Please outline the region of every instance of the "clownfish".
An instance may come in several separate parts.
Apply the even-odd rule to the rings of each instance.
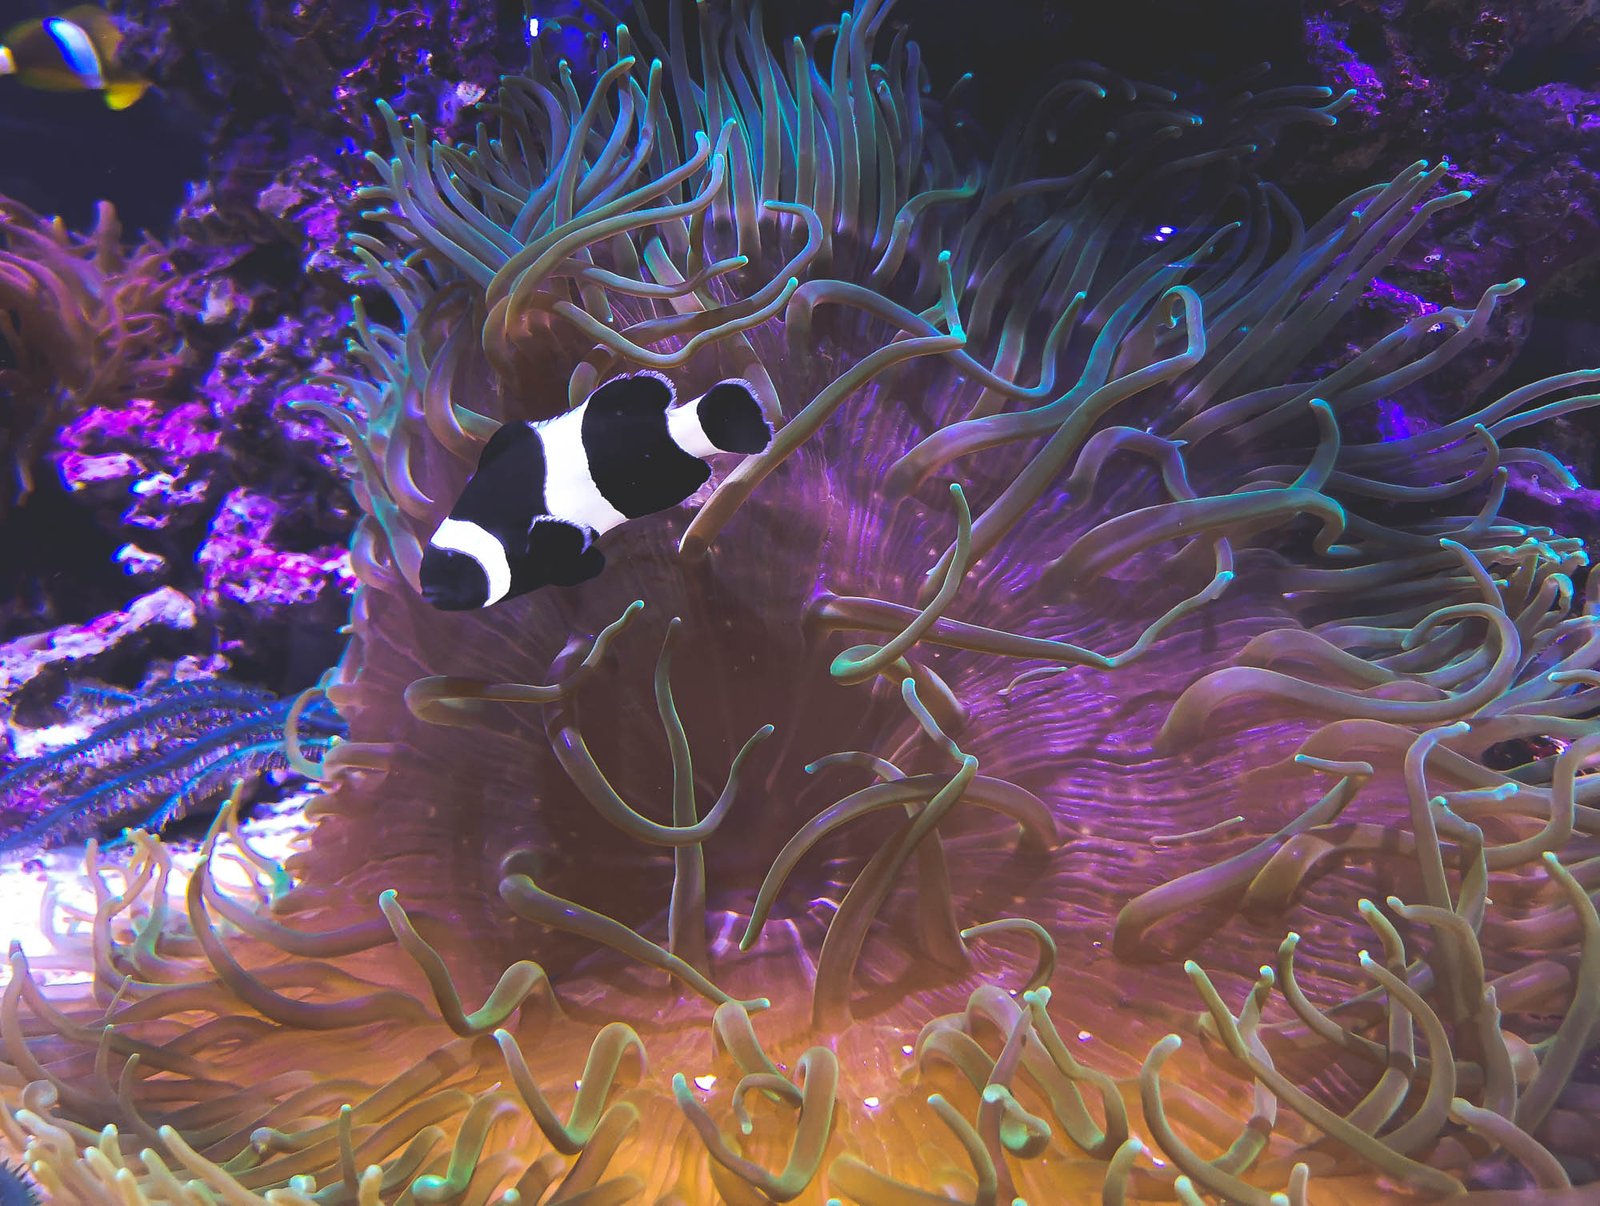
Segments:
[[[0,46],[0,76],[15,75],[23,85],[47,91],[100,91],[108,108],[123,110],[141,99],[151,82],[123,68],[117,57],[122,35],[114,20],[103,10],[92,5],[79,5],[55,17],[36,18],[21,22],[7,31]]]
[[[673,385],[656,373],[642,372],[603,383],[578,407],[549,421],[505,423],[492,435],[453,509],[430,538],[419,567],[423,598],[442,611],[484,608],[548,585],[572,586],[599,575],[605,562],[596,538],[627,520],[672,508],[694,494],[712,472],[704,457],[718,453],[757,453],[768,447],[773,433],[747,381],[727,379],[692,401],[676,406]]]

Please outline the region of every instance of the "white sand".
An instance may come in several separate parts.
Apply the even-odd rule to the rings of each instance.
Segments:
[[[77,843],[54,850],[0,859],[0,936],[9,951],[12,942],[20,942],[40,983],[87,982],[88,971],[54,966],[55,950],[45,935],[52,929],[72,934],[87,934],[95,900],[84,868],[85,846]],[[265,856],[280,862],[297,847],[311,826],[302,813],[308,794],[296,794],[277,804],[259,805],[240,829],[251,846]],[[187,879],[200,859],[199,843],[186,841],[171,844],[173,871],[169,884],[169,900],[180,910]],[[245,873],[234,859],[215,859],[212,872],[223,887],[245,886]],[[101,853],[102,866],[124,867],[133,853],[129,846]],[[0,962],[0,987],[10,980],[10,966]],[[109,882],[118,886],[118,877],[112,875]]]

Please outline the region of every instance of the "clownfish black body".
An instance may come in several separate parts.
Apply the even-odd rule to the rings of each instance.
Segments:
[[[718,453],[755,453],[767,448],[773,433],[746,381],[723,381],[694,401],[675,406],[673,388],[666,379],[648,372],[606,381],[580,407],[545,422],[506,422],[491,438],[455,506],[430,539],[421,563],[422,596],[443,611],[482,608],[548,585],[574,585],[595,577],[605,565],[596,537],[628,520],[671,508],[692,495],[711,475],[704,457]]]

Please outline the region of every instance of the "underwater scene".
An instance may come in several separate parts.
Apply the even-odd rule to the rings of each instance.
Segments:
[[[1600,1204],[1600,524],[1600,12],[1561,0],[990,0],[110,0],[106,5],[0,0],[0,1068],[0,1206],[927,1206]]]

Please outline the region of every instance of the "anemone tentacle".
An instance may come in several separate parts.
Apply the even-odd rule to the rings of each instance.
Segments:
[[[170,902],[165,848],[144,836],[125,872],[89,863],[102,905],[91,934],[60,938],[95,974],[87,994],[48,995],[19,956],[0,1009],[5,1132],[51,1193],[249,1202],[695,1202],[1305,1201],[1447,1196],[1509,1176],[1533,1187],[1595,1181],[1593,1087],[1579,1080],[1600,999],[1600,747],[1600,585],[1580,541],[1505,514],[1509,463],[1549,455],[1505,446],[1511,432],[1600,403],[1590,370],[1520,388],[1401,441],[1373,442],[1375,404],[1422,388],[1490,331],[1522,282],[1506,282],[1330,359],[1330,334],[1439,210],[1468,202],[1445,164],[1414,163],[1307,224],[1258,172],[1286,125],[1330,121],[1349,98],[1290,88],[1224,103],[1202,121],[1167,92],[1085,67],[982,158],[961,145],[908,37],[879,48],[890,5],[871,0],[809,39],[770,49],[756,4],[672,6],[667,32],[620,26],[592,83],[540,61],[505,83],[472,144],[446,148],[389,110],[368,202],[386,234],[353,241],[370,281],[395,298],[393,329],[357,309],[344,407],[306,403],[349,438],[360,523],[350,649],[321,688],[352,734],[326,756],[314,840],[283,868],[242,851],[255,886],[226,890],[206,866]],[[752,382],[777,435],[688,509],[611,533],[604,576],[467,615],[432,612],[416,592],[421,549],[499,423],[557,415],[617,371],[664,368],[687,394],[732,376]],[[1075,163],[1043,165],[1051,126],[1100,118],[1109,136]],[[1154,245],[1155,197],[1193,217]],[[225,811],[206,853],[244,842]]]

